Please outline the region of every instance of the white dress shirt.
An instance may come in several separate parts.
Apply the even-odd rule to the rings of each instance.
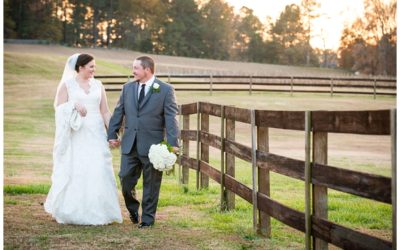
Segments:
[[[149,91],[151,86],[155,79],[155,75],[153,75],[149,80],[145,82],[146,86],[145,87],[145,97]],[[141,88],[143,83],[139,83],[138,89],[137,94],[138,92],[138,98],[139,100]]]

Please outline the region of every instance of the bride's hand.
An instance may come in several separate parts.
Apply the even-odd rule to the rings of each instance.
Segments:
[[[75,103],[75,108],[82,117],[85,117],[87,113],[87,111],[85,107],[79,103]]]
[[[120,141],[115,139],[110,139],[109,142],[109,146],[112,148],[116,148],[120,146]]]

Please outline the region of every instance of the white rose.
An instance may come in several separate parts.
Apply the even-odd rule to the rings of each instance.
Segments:
[[[158,90],[160,86],[158,83],[154,83],[153,86],[154,89]]]

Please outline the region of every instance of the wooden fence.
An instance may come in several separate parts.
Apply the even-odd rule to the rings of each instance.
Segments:
[[[188,184],[190,168],[196,171],[196,188],[207,187],[209,177],[221,185],[221,209],[234,209],[236,195],[253,204],[253,227],[261,234],[269,237],[271,233],[270,216],[293,228],[305,233],[305,249],[327,249],[329,243],[345,249],[396,249],[396,110],[362,111],[281,111],[253,110],[200,102],[180,106],[181,137],[183,149],[179,158],[181,173],[181,183]],[[349,170],[327,165],[328,146],[327,141],[328,133],[343,133],[373,135],[391,135],[392,157],[392,178]],[[332,222],[327,219],[328,209],[328,188],[392,205],[393,236],[391,242]],[[279,203],[270,197],[270,171],[303,181],[305,185],[305,211],[301,212]],[[269,152],[269,128],[305,131],[305,160],[298,160],[274,154]],[[235,179],[235,156],[252,164],[252,189]],[[248,147],[235,141],[235,122],[251,124],[252,147]],[[209,164],[209,146],[221,150],[221,165],[215,168]],[[209,132],[209,116],[220,117],[221,125],[220,136]],[[189,141],[196,141],[196,159],[189,156]],[[197,129],[190,129],[190,114],[197,117]]]
[[[263,91],[290,92],[291,94],[299,92],[308,93],[328,93],[332,96],[335,94],[372,94],[376,99],[376,95],[396,95],[396,78],[361,78],[347,77],[348,78],[333,77],[275,76],[255,76],[225,75],[173,75],[161,74],[156,77],[173,84],[176,91],[208,91],[211,96],[214,91],[247,91],[250,95],[255,91]],[[122,84],[133,79],[132,76],[111,75],[109,76],[104,75],[95,77],[101,79],[106,87],[106,91],[120,91]]]

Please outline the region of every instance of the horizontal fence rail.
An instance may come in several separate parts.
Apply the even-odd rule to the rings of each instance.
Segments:
[[[378,95],[396,95],[396,78],[391,78],[373,77],[368,78],[338,77],[317,77],[295,76],[272,76],[216,75],[178,75],[158,74],[157,77],[172,84],[176,91],[208,91],[211,95],[213,91],[247,91],[250,95],[254,91],[283,92],[298,93],[317,93],[342,94],[371,94],[375,97]],[[120,91],[123,84],[132,80],[134,76],[112,75],[100,75],[95,78],[102,80],[105,86],[107,91]]]
[[[306,234],[306,222],[310,223],[311,229],[308,233],[314,238],[313,249],[324,249],[323,245],[329,243],[345,249],[393,249],[397,222],[393,222],[394,228],[391,242],[329,221],[324,215],[314,212],[310,215],[310,220],[307,220],[306,213],[293,209],[274,200],[268,195],[260,191],[265,184],[259,184],[255,203],[253,189],[238,181],[230,174],[223,172],[225,168],[214,167],[199,158],[195,159],[186,154],[180,156],[179,161],[183,168],[195,170],[224,186],[221,190],[228,190],[252,204],[256,204],[256,209]],[[323,164],[317,160],[311,160],[310,183],[313,189],[331,189],[384,203],[395,205],[396,190],[392,188],[393,182],[396,183],[395,176],[389,177],[354,171]],[[391,135],[396,128],[395,119],[391,118],[395,110],[376,110],[372,111],[310,111],[311,130],[315,137],[325,133],[346,133],[370,135]],[[197,131],[185,126],[181,132],[181,139],[186,142],[196,141],[204,147],[204,145],[221,150],[227,155],[231,155],[252,164],[254,145],[250,147],[224,137],[223,133],[216,135],[206,131]],[[299,160],[256,149],[255,162],[259,170],[270,171],[299,180],[305,181],[305,160]],[[293,130],[305,131],[306,112],[300,111],[279,111],[255,110],[253,124],[259,129],[263,127]],[[209,115],[228,120],[251,124],[251,110],[200,102],[180,106],[180,115],[189,119],[190,115]],[[315,197],[310,201],[314,211],[319,209],[320,201]],[[319,143],[311,143],[313,152],[323,152],[316,150]],[[226,202],[226,196],[221,194],[221,203]],[[258,179],[269,178],[269,175],[261,175]],[[392,160],[392,168],[396,170],[396,163]],[[327,193],[325,197],[321,197],[327,202]],[[221,123],[228,127],[228,123]]]

